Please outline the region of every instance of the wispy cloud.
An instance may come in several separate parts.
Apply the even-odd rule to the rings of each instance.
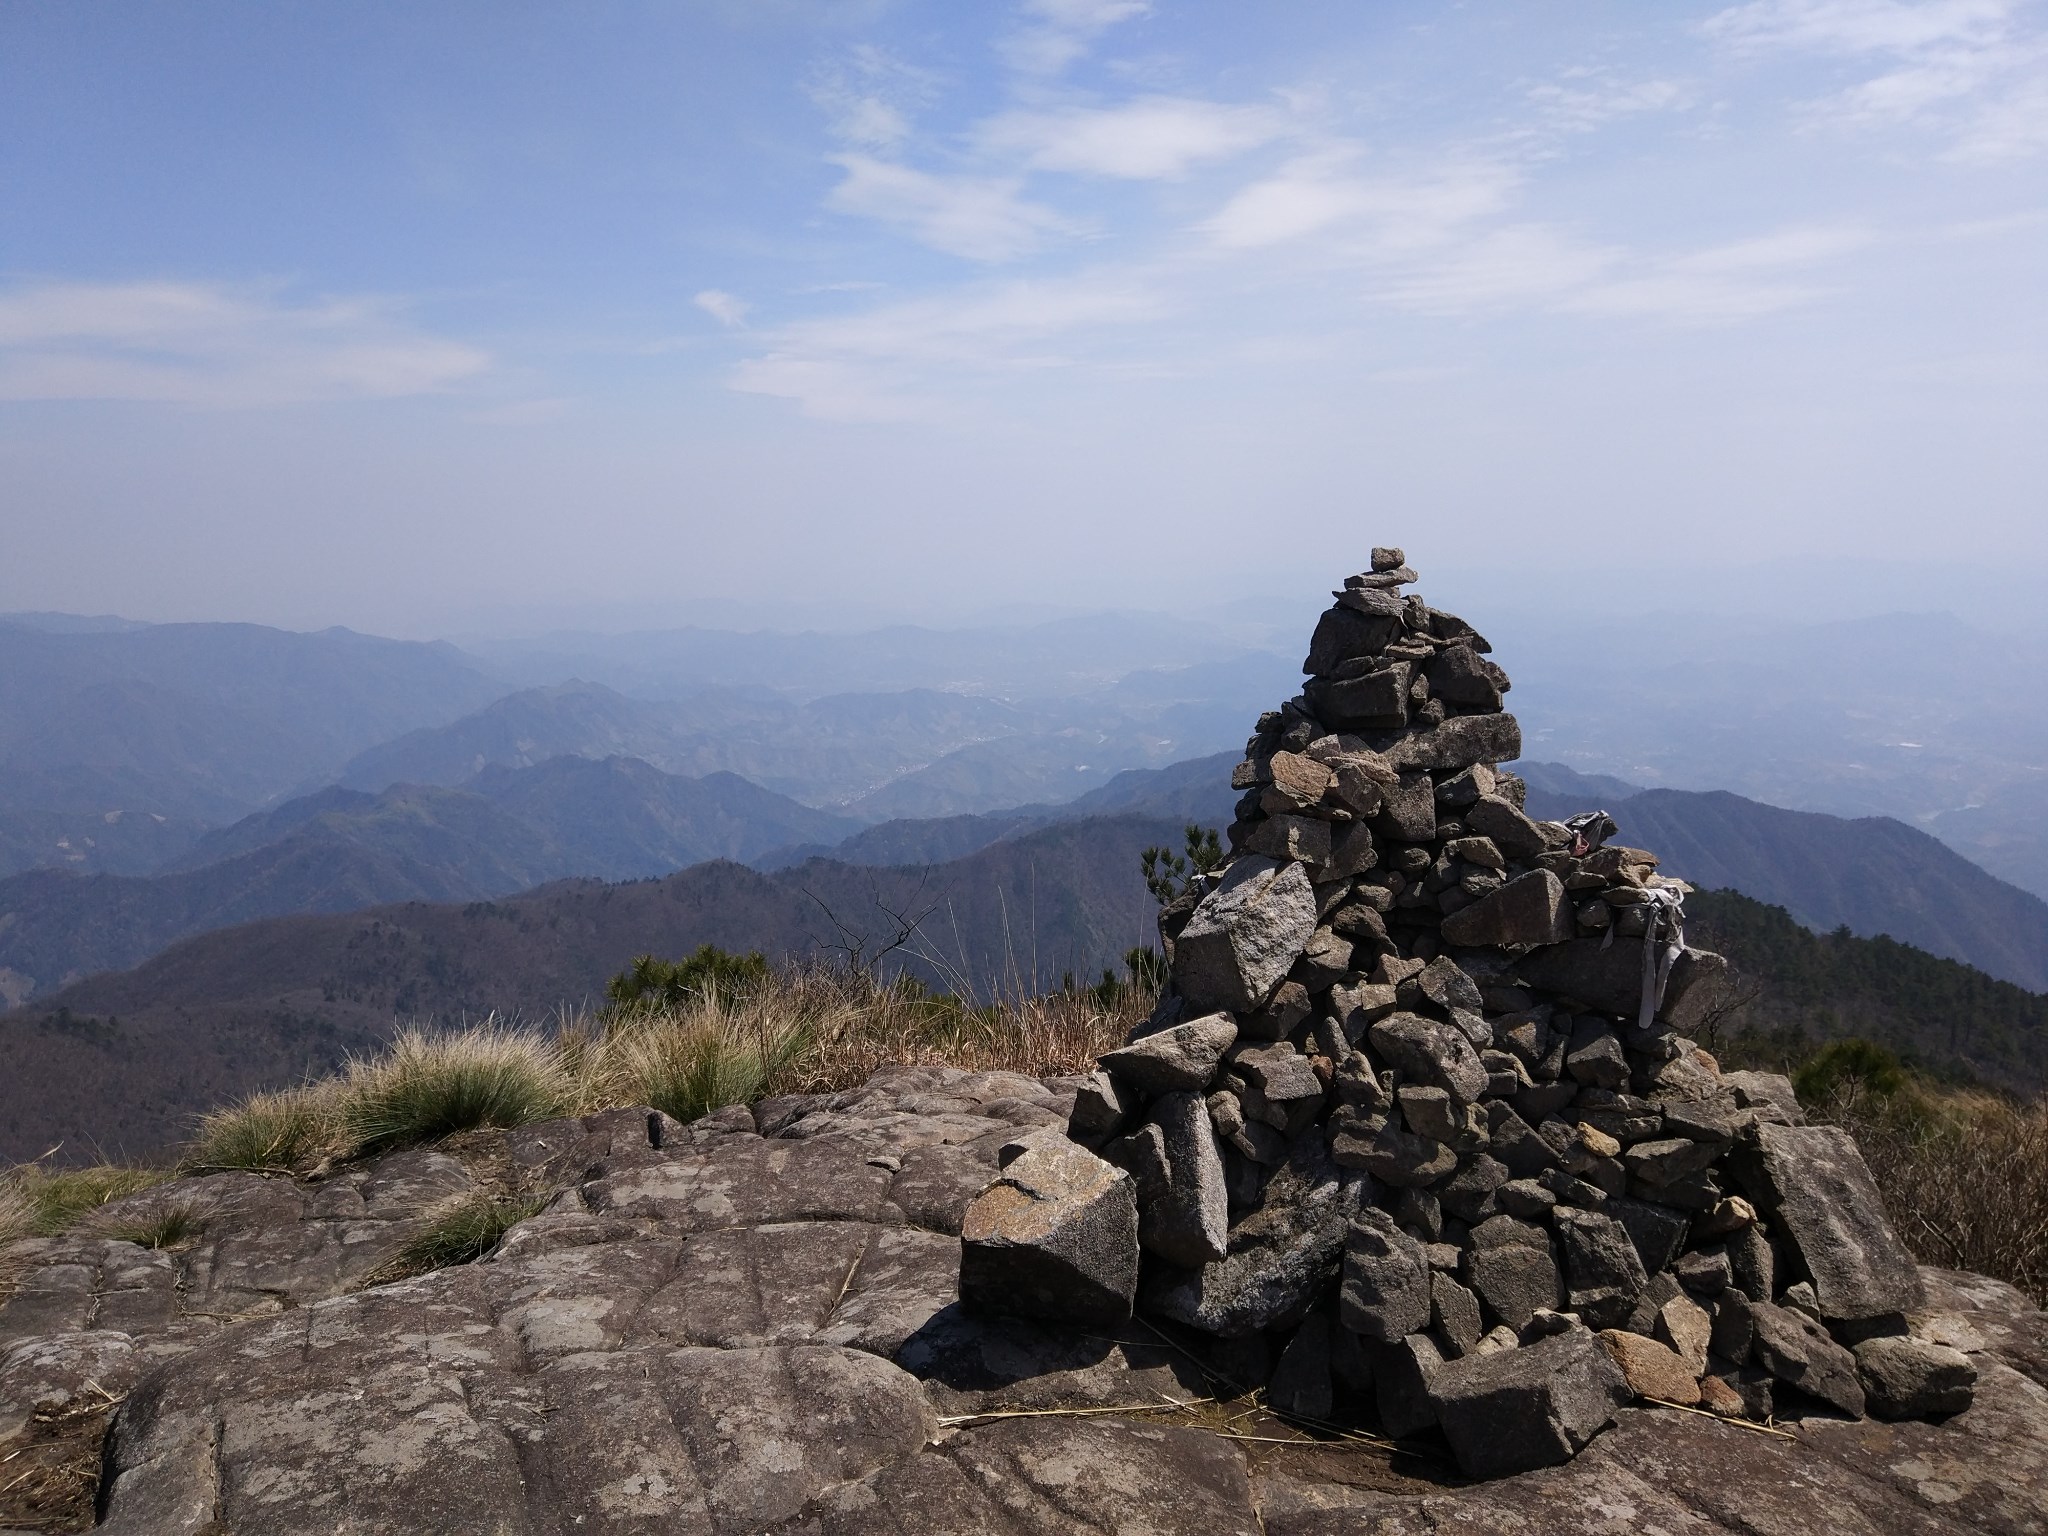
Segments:
[[[749,305],[731,293],[717,289],[707,289],[695,294],[692,303],[723,325],[730,327],[743,326]]]
[[[1707,36],[1746,53],[1799,52],[1870,61],[1878,72],[1848,88],[1805,102],[1802,113],[1815,125],[1855,131],[1903,125],[1932,129],[1945,135],[1952,158],[1977,160],[2011,159],[2048,151],[2048,35],[2025,0],[1754,0],[1715,14],[1702,25]]]
[[[1027,0],[1021,9],[1026,23],[1009,38],[1004,49],[1014,67],[1033,75],[1054,75],[1067,68],[1085,54],[1097,37],[1114,25],[1148,14],[1152,8],[1148,0]]]
[[[1014,157],[1030,168],[1137,180],[1180,179],[1199,166],[1235,156],[1275,140],[1289,129],[1285,115],[1270,108],[1223,104],[1186,97],[1147,96],[1113,107],[1073,107],[1055,111],[1014,111],[998,115],[981,126],[978,135],[984,150]]]
[[[1240,189],[1201,227],[1217,246],[1232,250],[1258,250],[1321,237],[1345,236],[1348,249],[1363,232],[1387,248],[1422,248],[1440,244],[1449,234],[1507,206],[1520,177],[1507,166],[1481,159],[1451,163],[1414,175],[1365,175],[1357,169],[1363,153],[1356,148],[1336,147],[1298,158]]]
[[[1874,238],[1868,231],[1843,228],[1795,228],[1678,256],[1634,262],[1566,296],[1563,307],[1579,313],[1620,317],[1649,317],[1680,324],[1713,324],[1751,319],[1808,303],[1827,292],[1827,275],[1841,259],[1868,247]]]
[[[1934,76],[1962,51],[1977,69],[2008,68],[2020,0],[1754,0],[1670,33],[1696,57],[1667,52],[1644,67],[1581,65],[1511,89],[1507,121],[1463,137],[1348,132],[1325,92],[1272,88],[1258,104],[1096,84],[1087,96],[1049,79],[1110,28],[1146,12],[1136,0],[1030,0],[1023,30],[1001,43],[1014,65],[1005,106],[934,139],[913,136],[878,154],[843,150],[829,157],[846,172],[828,206],[888,225],[925,246],[983,263],[1015,263],[1033,276],[878,303],[864,312],[762,330],[762,349],[731,377],[735,389],[792,399],[810,414],[868,421],[962,416],[978,392],[1030,371],[1078,369],[1160,374],[1312,352],[1329,360],[1331,332],[1389,314],[1462,321],[1523,314],[1573,322],[1684,327],[1739,325],[1830,298],[1883,235],[1848,222],[1730,229],[1707,220],[1651,228],[1564,211],[1547,195],[1581,135],[1615,122],[1694,110],[1710,75],[1701,47],[1755,56],[1818,50],[1883,66],[1865,94],[1905,93],[1920,70],[1926,102],[1952,101],[1961,87]],[[1060,177],[1196,185],[1109,201]],[[2010,144],[2029,143],[2036,121],[2010,92],[2001,132]],[[1072,271],[1076,241],[1091,236],[1088,268]],[[1195,316],[1208,345],[1183,345]],[[1190,217],[1189,205],[1206,193],[1212,211]],[[1886,111],[1921,111],[1902,94]]]
[[[1659,78],[1623,82],[1583,69],[1560,80],[1533,87],[1528,98],[1554,126],[1581,131],[1597,128],[1615,120],[1648,113],[1682,110],[1692,104],[1695,92],[1683,82]]]
[[[1019,177],[934,174],[868,155],[844,154],[832,158],[847,174],[828,197],[829,207],[896,226],[933,249],[981,262],[1004,262],[1036,250],[1052,234],[1073,232],[1075,225],[1051,208],[1024,198]]]
[[[1717,12],[1702,24],[1707,35],[1749,48],[1797,48],[1860,53],[1914,53],[1937,47],[1989,45],[2002,37],[2017,6],[2014,0],[1755,0]]]
[[[1072,367],[1108,333],[1163,319],[1176,303],[1164,286],[1138,273],[1110,271],[1054,280],[978,285],[941,295],[888,305],[857,315],[812,321],[786,327],[770,338],[771,350],[740,365],[731,381],[736,390],[794,399],[810,414],[834,419],[884,421],[954,414],[944,389],[953,380]]]
[[[180,282],[82,283],[24,284],[0,294],[0,400],[83,399],[159,401],[221,407],[436,394],[476,380],[491,368],[491,356],[475,346],[426,333],[407,322],[400,305],[385,299],[359,298],[288,301],[275,290]]]
[[[859,44],[816,72],[808,86],[808,94],[827,114],[832,133],[841,141],[872,150],[891,150],[909,137],[914,113],[930,101],[939,82],[932,72],[913,66],[890,51],[873,44]]]

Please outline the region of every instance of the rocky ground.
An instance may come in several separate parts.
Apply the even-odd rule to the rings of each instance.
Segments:
[[[649,1137],[646,1111],[619,1111],[398,1153],[310,1182],[235,1173],[180,1179],[102,1210],[90,1231],[0,1251],[0,1533],[98,1528],[142,1536],[229,1532],[992,1532],[1417,1533],[1456,1529],[1525,1533],[2012,1533],[2048,1531],[2048,1319],[2006,1285],[1934,1270],[1913,1332],[1965,1349],[1979,1370],[1974,1406],[1940,1423],[1853,1421],[1818,1410],[1765,1431],[1696,1413],[1633,1407],[1570,1465],[1480,1484],[1461,1480],[1439,1447],[1303,1431],[1236,1391],[1265,1364],[1230,1354],[1265,1347],[1170,1338],[1141,1321],[1093,1331],[974,1317],[957,1302],[961,1219],[1020,1130],[1065,1125],[1075,1084],[934,1069],[890,1069],[852,1094],[770,1101]],[[481,1194],[552,1196],[484,1261],[377,1284],[404,1247],[452,1204]],[[187,1234],[163,1250],[108,1235],[151,1227]]]

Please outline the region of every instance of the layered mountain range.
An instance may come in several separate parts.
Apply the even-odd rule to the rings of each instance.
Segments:
[[[1151,905],[1136,871],[1138,851],[1232,819],[1228,774],[1248,711],[1292,665],[1241,633],[1178,648],[1192,626],[1071,623],[964,636],[949,672],[929,631],[888,632],[834,652],[833,637],[771,637],[762,644],[814,685],[772,692],[738,640],[690,631],[670,645],[608,640],[478,654],[334,631],[298,636],[252,626],[152,625],[35,616],[0,621],[0,1000],[0,1047],[47,1064],[16,1076],[30,1102],[130,1064],[139,1076],[118,1117],[142,1126],[150,1076],[176,1050],[191,1056],[194,1093],[282,1079],[386,1032],[394,1018],[581,1003],[634,954],[714,942],[798,956],[835,937],[828,913],[893,909],[938,891],[911,962],[935,985],[1011,989],[1095,976],[1149,936]],[[1667,872],[1760,901],[1812,935],[1882,936],[2036,992],[2048,990],[2048,907],[1900,819],[1783,809],[1725,791],[1677,790],[1542,762],[1521,765],[1536,815],[1608,809],[1631,842],[1664,850]],[[528,923],[571,924],[576,947],[493,946],[511,897]],[[1981,806],[1932,819],[2005,844],[2024,848]],[[2028,1055],[1956,1048],[1965,1071],[2012,1074]],[[549,668],[573,664],[600,680],[548,681]],[[1786,955],[1803,943],[1793,926],[1768,941]],[[1803,974],[1838,963],[1802,950]],[[994,689],[1035,675],[1048,691]],[[2025,782],[1999,792],[2025,805]]]

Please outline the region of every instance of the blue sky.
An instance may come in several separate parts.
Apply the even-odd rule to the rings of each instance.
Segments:
[[[693,4],[12,2],[0,10],[0,605],[434,632],[566,622],[823,624],[1043,605],[1162,605],[1322,586],[1394,540],[1424,566],[1559,580],[1604,560],[1658,571],[1691,593],[1755,561],[1802,569],[1851,557],[1954,570],[2048,566],[2048,7],[2039,0],[1754,0],[1733,4],[1028,1],[1016,6],[733,0]]]

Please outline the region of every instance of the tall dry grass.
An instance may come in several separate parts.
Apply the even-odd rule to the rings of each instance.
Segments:
[[[50,1236],[65,1231],[110,1202],[151,1187],[169,1177],[167,1170],[106,1165],[84,1168],[51,1170],[32,1164],[0,1172],[0,1243],[27,1236]]]
[[[507,1026],[494,1019],[467,1030],[437,1033],[415,1027],[403,1030],[381,1056],[352,1060],[334,1092],[334,1118],[350,1153],[372,1153],[432,1140],[463,1130],[513,1127],[567,1112],[576,1106],[578,1096],[559,1044],[538,1033]]]
[[[0,1246],[31,1234],[33,1221],[33,1207],[25,1192],[20,1187],[15,1176],[0,1177]]]
[[[256,1094],[240,1103],[205,1114],[186,1152],[185,1163],[192,1172],[237,1169],[257,1171],[287,1170],[309,1163],[338,1143],[340,1122],[338,1082]]]
[[[184,1160],[191,1170],[234,1168],[285,1171],[437,1139],[460,1130],[514,1126],[558,1115],[646,1103],[682,1121],[778,1093],[835,1091],[857,1086],[886,1064],[937,1065],[1051,1075],[1087,1070],[1099,1053],[1120,1044],[1154,1004],[1150,993],[1130,988],[1108,996],[1081,990],[980,1007],[911,984],[876,985],[857,975],[815,968],[776,974],[755,985],[704,991],[652,1006],[622,1006],[566,1019],[550,1030],[514,1027],[493,1019],[460,1030],[405,1030],[383,1054],[351,1061],[341,1076],[295,1089],[256,1095],[204,1118]]]
[[[2021,1105],[1993,1095],[1932,1088],[1916,1084],[1889,1096],[1846,1090],[1824,1103],[1821,1114],[1851,1130],[1903,1238],[1922,1263],[1983,1273],[2017,1286],[2037,1305],[2048,1306],[2048,1102]]]
[[[818,1000],[819,1023],[809,1047],[792,1065],[792,1083],[782,1091],[829,1092],[857,1086],[886,1064],[941,1065],[977,1071],[1014,1071],[1038,1077],[1089,1071],[1098,1055],[1123,1043],[1133,1027],[1148,1016],[1156,1000],[1151,992],[1130,987],[1105,1000],[1091,991],[1069,991],[972,1007],[951,996],[931,997],[912,987],[868,988],[841,973],[823,972],[789,979],[788,987]]]

